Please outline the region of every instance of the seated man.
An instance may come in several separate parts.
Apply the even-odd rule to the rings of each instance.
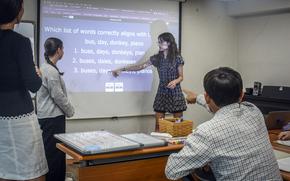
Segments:
[[[283,140],[290,140],[290,131],[283,131],[285,132],[281,132],[278,136],[278,139]]]
[[[188,137],[183,148],[180,152],[171,154],[168,160],[165,171],[167,178],[174,180],[181,178],[191,173],[194,169],[209,165],[216,179],[222,181],[234,181],[245,180],[250,181],[263,180],[280,181],[281,178],[279,170],[268,135],[263,116],[259,109],[251,103],[241,101],[243,97],[243,89],[242,80],[240,74],[232,69],[226,67],[222,67],[211,71],[206,74],[204,78],[204,85],[205,91],[204,95],[197,96],[190,91],[187,100],[191,103],[197,103],[206,107],[214,114],[213,118],[198,126],[196,130]]]

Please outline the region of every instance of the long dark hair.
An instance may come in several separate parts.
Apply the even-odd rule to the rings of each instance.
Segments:
[[[177,55],[179,55],[179,53],[176,42],[174,37],[171,33],[167,32],[165,32],[163,33],[158,36],[158,41],[159,39],[162,43],[164,41],[170,43],[169,47],[168,48],[168,53],[167,57],[172,64],[175,62]],[[158,58],[159,58],[163,57],[163,53],[161,52],[158,53]]]
[[[49,64],[55,68],[59,73],[61,75],[65,74],[64,73],[59,71],[59,70],[55,64],[53,64],[49,58],[49,56],[51,56],[55,55],[58,49],[59,48],[63,48],[63,43],[60,39],[53,37],[51,37],[47,39],[44,44],[45,51],[44,55],[45,59],[47,62]]]
[[[8,23],[14,20],[18,15],[21,10],[23,2],[23,0],[0,0],[0,25]]]

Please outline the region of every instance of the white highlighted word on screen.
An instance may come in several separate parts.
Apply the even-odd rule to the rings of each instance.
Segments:
[[[111,83],[113,82],[109,82],[105,83],[105,92],[124,92],[124,89],[123,82]]]

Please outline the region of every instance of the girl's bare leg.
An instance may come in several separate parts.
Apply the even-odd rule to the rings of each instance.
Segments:
[[[175,118],[179,118],[183,117],[183,112],[175,112],[177,113],[173,113],[173,117]]]
[[[165,117],[165,113],[160,112],[156,112],[155,115],[156,122],[155,127],[155,131],[158,132],[159,132],[159,121],[158,123],[159,119],[160,119]]]

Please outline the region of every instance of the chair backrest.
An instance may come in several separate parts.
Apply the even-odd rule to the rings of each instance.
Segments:
[[[272,111],[274,112],[269,112],[267,116],[266,115],[265,123],[267,127],[268,130],[275,129],[281,129],[284,125],[288,124],[289,121],[290,123],[290,111]]]
[[[192,180],[193,181],[216,181],[216,179],[210,167],[210,166],[207,165],[201,168],[194,169],[193,173],[190,175],[192,179]],[[191,180],[182,180],[185,181],[191,181]]]

